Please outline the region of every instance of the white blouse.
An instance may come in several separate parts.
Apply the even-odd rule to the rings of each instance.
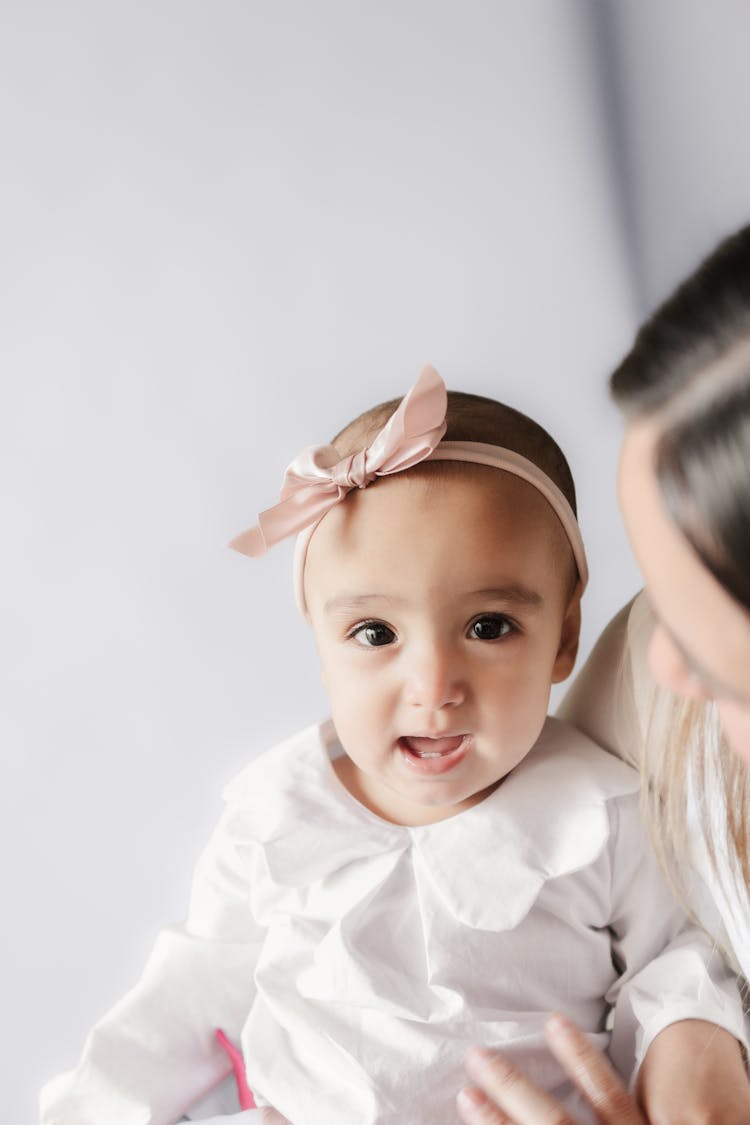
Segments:
[[[643,591],[620,611],[605,630],[558,711],[559,716],[620,757],[635,764],[650,725],[670,720],[669,693],[657,688],[648,667],[647,650],[655,620]],[[725,854],[718,853],[719,864],[724,861],[723,877],[717,881],[707,850],[694,801],[688,807],[688,821],[695,827],[690,838],[690,863],[695,876],[692,905],[708,929],[716,933],[724,946],[732,950],[739,970],[750,981],[750,906],[747,898],[739,892]],[[709,811],[716,839],[722,839],[725,825],[724,795],[718,784],[711,788],[713,777],[706,775],[708,790],[700,794],[701,802]]]
[[[711,942],[688,925],[661,878],[639,818],[636,774],[572,728],[550,718],[537,745],[490,796],[475,807],[431,826],[404,827],[385,822],[360,805],[340,783],[330,763],[341,751],[331,722],[304,731],[251,762],[226,790],[227,809],[197,867],[187,922],[160,935],[141,981],[92,1031],[79,1067],[45,1087],[41,1125],[170,1125],[225,1077],[229,1068],[212,1035],[217,1026],[242,1043],[249,1081],[259,1104],[272,1104],[295,1125],[437,1125],[456,1121],[455,1096],[464,1082],[463,1058],[471,1042],[500,1047],[583,1120],[590,1120],[545,1044],[542,1022],[552,1009],[561,1009],[580,1024],[626,1076],[632,1076],[653,1037],[668,1024],[683,1018],[710,1019],[742,1040],[742,1015],[734,979],[712,953]],[[604,1030],[610,1005],[614,1005],[614,1030]],[[205,1116],[218,1111],[209,1099],[202,1102]]]

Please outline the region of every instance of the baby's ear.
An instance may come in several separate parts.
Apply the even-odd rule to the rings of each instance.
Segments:
[[[558,683],[565,680],[570,674],[574,666],[578,650],[581,624],[581,584],[578,582],[567,606],[561,629],[560,641],[552,672],[552,683]]]

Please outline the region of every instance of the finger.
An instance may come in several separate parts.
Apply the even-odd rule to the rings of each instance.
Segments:
[[[601,1125],[646,1125],[645,1120],[632,1097],[606,1058],[586,1037],[578,1028],[556,1012],[546,1023],[547,1038],[551,1049],[574,1083],[593,1108]]]
[[[467,1057],[467,1070],[474,1081],[487,1096],[500,1116],[477,1116],[468,1118],[468,1122],[511,1122],[515,1125],[576,1125],[573,1120],[556,1100],[540,1089],[525,1075],[504,1057],[482,1048],[472,1048]],[[487,1112],[487,1106],[478,1106],[476,1111]]]

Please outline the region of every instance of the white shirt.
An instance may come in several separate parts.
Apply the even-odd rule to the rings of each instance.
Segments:
[[[741,1010],[734,983],[702,934],[688,927],[654,863],[638,813],[637,778],[631,769],[572,729],[551,718],[536,746],[492,794],[475,807],[433,825],[406,828],[383,821],[359,804],[338,781],[330,762],[341,752],[331,723],[304,731],[253,761],[226,790],[227,810],[197,868],[187,923],[161,933],[141,982],[91,1033],[79,1068],[46,1087],[42,1125],[170,1125],[229,1070],[211,1035],[217,1026],[242,1043],[250,1085],[260,1104],[272,1104],[296,1125],[436,1125],[456,1121],[455,1096],[464,1082],[465,1050],[474,1042],[499,1047],[585,1120],[584,1111],[545,1045],[542,1022],[552,1009],[563,1009],[631,1076],[656,1033],[679,1018],[707,1018],[742,1038]],[[610,1003],[615,1011],[612,1037],[603,1028]]]
[[[655,619],[642,592],[617,614],[600,638],[588,662],[579,674],[559,710],[560,716],[618,756],[636,764],[650,728],[660,730],[671,720],[670,693],[656,687],[648,666],[647,651]],[[690,863],[695,876],[692,905],[708,929],[716,933],[732,950],[739,970],[750,981],[750,909],[747,896],[740,894],[724,850],[716,849],[721,877],[717,878],[709,856],[700,822],[696,798],[708,809],[713,837],[720,842],[725,836],[726,812],[724,793],[714,774],[707,772],[703,780],[706,789],[699,795],[688,790],[688,824],[693,830],[690,836]]]

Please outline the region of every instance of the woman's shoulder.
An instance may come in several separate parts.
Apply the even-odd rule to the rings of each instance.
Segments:
[[[602,632],[586,662],[580,670],[557,711],[558,717],[580,730],[605,749],[634,765],[640,763],[642,746],[654,697],[654,687],[647,664],[648,643],[653,625],[653,617],[644,593],[640,592],[616,614]]]

